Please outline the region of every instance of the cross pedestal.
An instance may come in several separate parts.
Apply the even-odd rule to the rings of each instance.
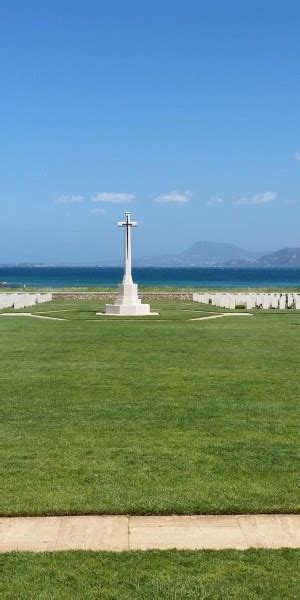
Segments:
[[[131,271],[131,227],[137,226],[137,222],[130,222],[130,212],[125,212],[125,222],[118,222],[118,226],[124,227],[125,231],[124,262],[124,275],[122,283],[118,285],[118,294],[114,304],[107,304],[105,312],[106,315],[122,316],[132,316],[155,315],[159,313],[151,313],[149,304],[142,304],[141,300],[138,296],[138,286],[133,281]]]
[[[141,304],[141,299],[138,298],[137,284],[132,283],[118,284],[118,294],[114,304],[107,304],[105,313],[112,315],[126,315],[130,316],[147,315],[151,314],[150,309],[150,304]]]

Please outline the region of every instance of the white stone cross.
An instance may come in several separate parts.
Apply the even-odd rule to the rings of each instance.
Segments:
[[[133,283],[131,269],[131,228],[137,226],[137,222],[130,221],[130,212],[125,212],[125,222],[118,222],[117,225],[125,229],[124,265],[124,274],[123,281],[118,286],[118,294],[113,304],[107,304],[105,312],[106,315],[119,316],[133,316],[152,315],[159,314],[150,311],[150,304],[143,304],[138,296],[138,285]]]
[[[124,241],[125,239],[124,252],[124,272],[123,283],[133,283],[131,268],[131,227],[137,227],[137,222],[130,221],[130,213],[125,211],[125,221],[117,223],[118,227],[125,227],[125,236]]]

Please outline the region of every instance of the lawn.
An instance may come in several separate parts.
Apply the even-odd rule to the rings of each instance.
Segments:
[[[0,354],[1,442],[2,472],[0,514],[5,515],[28,515],[98,513],[164,514],[297,511],[299,507],[296,484],[297,420],[300,392],[300,312],[255,311],[255,316],[191,321],[217,309],[190,302],[151,302],[152,309],[161,311],[160,317],[125,320],[94,315],[101,305],[96,301],[51,302],[29,310],[67,319],[55,321],[26,318],[0,317]]]
[[[230,551],[202,551],[198,552],[172,551],[116,554],[112,553],[74,552],[37,554],[21,553],[8,554],[0,556],[0,563],[2,572],[1,597],[6,600],[22,599],[57,600],[63,599],[139,600],[227,600],[234,599],[247,600],[294,599],[299,598],[299,552],[290,550],[265,551],[261,550],[251,550],[246,552]]]

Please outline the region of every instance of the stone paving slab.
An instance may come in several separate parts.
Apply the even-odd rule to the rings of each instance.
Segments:
[[[181,517],[172,516],[170,517],[132,517],[129,530],[130,534],[130,549],[142,550],[159,548],[160,549],[191,549],[193,550],[207,548],[223,549],[226,548],[247,549],[247,544],[242,531],[238,525],[234,516],[220,517],[209,516]]]
[[[219,313],[211,315],[205,317],[193,318],[188,320],[193,321],[201,321],[218,318],[228,317],[235,316],[233,317],[240,316],[253,316],[253,313],[244,312],[242,313],[233,312],[230,312],[226,313]]]
[[[0,313],[0,317],[26,317],[42,319],[64,321],[67,319],[55,317],[51,317],[38,314],[34,314],[30,312],[23,313],[19,312],[20,313],[11,312],[13,313]]]
[[[182,549],[222,549],[231,548],[243,550],[251,547],[260,548],[279,548],[284,547],[295,548],[300,547],[300,515],[227,515],[223,516],[209,516],[131,517],[129,527],[129,549],[169,549],[173,548]]]
[[[13,517],[0,519],[0,552],[21,551],[32,551],[36,552],[47,551],[58,551],[75,549],[86,550],[100,550],[117,551],[128,550],[128,517],[124,516],[61,516],[57,517]]]
[[[44,551],[59,551],[75,549],[81,550],[108,551],[142,550],[157,549],[235,549],[244,550],[248,548],[300,548],[300,515],[276,515],[233,515],[165,516],[68,516],[46,517],[5,517],[0,519],[0,552],[21,551],[39,552]]]
[[[247,540],[251,547],[261,548],[266,547],[275,549],[282,547],[296,548],[300,547],[300,515],[290,515],[241,515],[237,516],[237,520]]]

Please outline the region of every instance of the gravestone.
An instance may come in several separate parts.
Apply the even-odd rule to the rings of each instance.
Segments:
[[[250,295],[248,296],[247,297],[246,304],[246,308],[249,309],[253,309],[255,306],[255,297],[251,295]]]
[[[282,294],[279,301],[279,309],[284,310],[286,309],[286,295],[284,294]]]

